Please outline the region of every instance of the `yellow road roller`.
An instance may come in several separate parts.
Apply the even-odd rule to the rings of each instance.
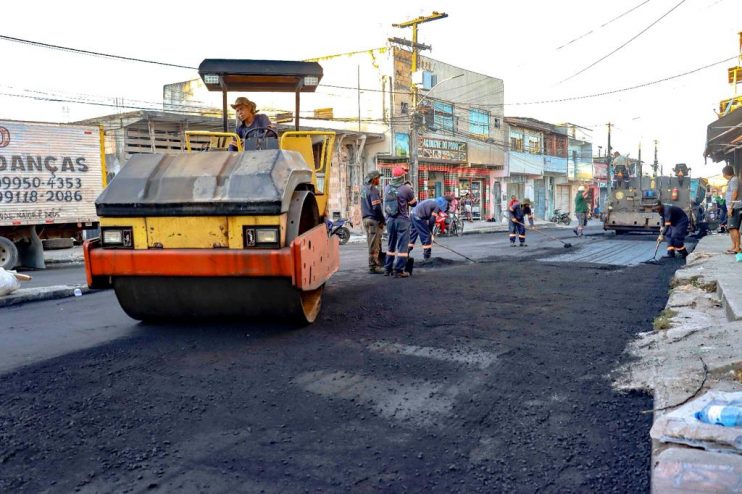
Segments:
[[[206,59],[200,64],[199,73],[209,90],[223,92],[224,132],[186,132],[186,152],[178,154],[140,154],[132,156],[95,202],[101,228],[101,237],[84,243],[87,283],[94,288],[112,286],[124,311],[133,318],[141,320],[205,317],[261,317],[289,319],[302,323],[313,323],[320,311],[324,285],[339,268],[339,238],[329,235],[324,220],[327,210],[331,158],[335,136],[333,132],[299,131],[300,93],[315,91],[322,76],[322,68],[317,62]],[[278,132],[270,129],[241,138],[227,131],[227,94],[231,92],[295,92],[295,131]],[[238,151],[226,150],[230,142]]]

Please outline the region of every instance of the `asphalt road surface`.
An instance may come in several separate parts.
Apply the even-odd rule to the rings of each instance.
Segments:
[[[668,282],[680,260],[651,265],[616,264],[621,256],[605,255],[597,265],[562,258],[605,243],[606,254],[617,249],[611,242],[632,242],[635,259],[654,251],[653,239],[569,238],[570,232],[550,230],[575,246],[568,250],[555,240],[529,238],[529,248],[509,248],[504,234],[478,235],[440,241],[480,262],[472,263],[436,248],[434,261],[404,281],[365,273],[363,246],[343,246],[344,269],[328,284],[323,311],[315,325],[301,329],[267,323],[211,321],[152,326],[132,321],[120,310],[111,291],[3,309],[1,319],[0,377],[0,492],[141,492],[149,490],[196,492],[648,492],[649,480],[649,437],[651,396],[615,394],[605,376],[621,362],[626,344],[637,332],[651,330],[651,321],[666,303]]]

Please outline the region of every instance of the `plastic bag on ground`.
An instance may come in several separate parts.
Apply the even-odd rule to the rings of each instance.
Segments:
[[[0,296],[7,295],[20,288],[20,285],[14,274],[10,273],[3,268],[0,268]]]
[[[696,418],[695,413],[703,410],[706,406],[715,401],[732,402],[742,399],[742,391],[736,392],[726,392],[713,390],[656,419],[650,431],[650,436],[654,439],[662,442],[684,444],[689,446],[703,448],[709,451],[742,454],[742,427],[727,427],[705,423]]]

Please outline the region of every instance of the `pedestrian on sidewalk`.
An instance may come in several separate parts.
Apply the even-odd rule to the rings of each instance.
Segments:
[[[735,174],[732,166],[728,165],[722,169],[722,175],[728,180],[727,185],[726,198],[725,196],[728,217],[727,222],[727,229],[733,246],[725,252],[729,254],[736,254],[741,252],[740,245],[740,225],[742,218],[742,202],[739,190],[739,179]]]
[[[586,199],[585,186],[580,185],[576,194],[574,204],[575,202],[575,211],[578,223],[577,227],[573,231],[576,236],[580,237],[584,235],[584,228],[587,224],[587,219],[588,207]]]
[[[473,205],[471,195],[467,192],[464,197],[462,201],[462,205],[464,210],[465,215],[465,219],[470,222],[474,221],[473,220]]]
[[[528,218],[529,226],[533,227],[534,226],[534,222],[533,213],[531,207],[531,202],[529,198],[525,198],[523,201],[522,206],[524,216]]]
[[[410,275],[404,271],[408,257],[408,249],[410,230],[410,224],[409,207],[415,205],[417,201],[411,186],[405,184],[405,170],[400,167],[395,167],[392,172],[392,182],[385,187],[383,203],[388,235],[388,244],[385,265],[385,276],[393,276],[397,278],[405,278]]]
[[[525,229],[525,216],[521,204],[516,200],[510,207],[509,211],[510,213],[510,221],[511,227],[509,236],[511,248],[516,246],[516,236],[519,240],[519,247],[526,247],[525,240],[526,240]]]
[[[726,202],[725,198],[718,194],[720,193],[716,189],[714,197],[714,202],[716,205],[716,209],[719,219],[719,233],[727,233],[727,223],[728,219],[727,214],[727,209]]]
[[[380,274],[384,272],[383,265],[379,258],[381,250],[381,244],[384,227],[384,216],[382,210],[380,193],[378,189],[381,174],[378,170],[373,170],[366,175],[363,189],[361,193],[361,205],[363,224],[367,237],[369,274]]]
[[[660,241],[668,238],[668,244],[666,258],[674,258],[676,253],[683,258],[687,257],[688,253],[684,243],[688,231],[689,221],[688,216],[682,208],[672,205],[665,205],[659,200],[653,210],[660,214],[663,226],[660,231]]]
[[[449,205],[448,199],[444,197],[439,197],[435,199],[428,199],[420,202],[412,209],[411,216],[412,227],[410,237],[408,248],[408,255],[412,250],[419,236],[423,251],[423,259],[426,261],[430,259],[432,251],[432,243],[433,239],[432,232],[436,222],[441,213],[445,213],[448,209]]]

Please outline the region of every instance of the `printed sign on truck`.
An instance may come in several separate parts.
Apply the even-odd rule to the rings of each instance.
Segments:
[[[98,127],[39,123],[0,120],[0,226],[98,222],[94,202],[102,190],[101,140]]]

